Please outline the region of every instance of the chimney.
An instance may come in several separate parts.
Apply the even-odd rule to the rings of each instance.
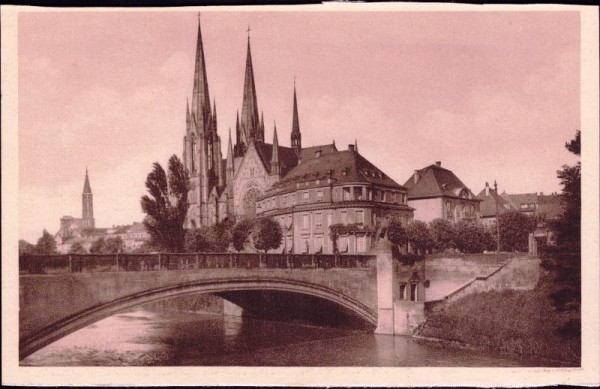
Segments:
[[[348,150],[353,151],[355,151],[355,145],[353,144],[349,144],[348,146]]]
[[[418,170],[414,170],[414,182],[415,184],[418,183],[419,179],[420,179],[420,175]]]
[[[489,189],[489,184],[487,181],[485,184],[485,195],[486,197],[489,196],[489,192],[490,188]]]
[[[441,161],[436,161],[435,164],[436,166],[441,167]]]

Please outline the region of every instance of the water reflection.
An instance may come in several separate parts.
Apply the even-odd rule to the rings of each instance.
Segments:
[[[67,336],[24,359],[20,364],[32,366],[255,366],[536,366],[536,361],[517,360],[469,351],[449,349],[420,344],[407,337],[376,335],[369,333],[229,316],[205,315],[175,312],[161,313],[138,309],[110,317]]]

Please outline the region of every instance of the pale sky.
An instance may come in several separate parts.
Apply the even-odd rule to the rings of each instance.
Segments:
[[[280,145],[290,146],[294,75],[296,79],[302,144],[308,146],[335,141],[340,150],[357,139],[359,152],[402,185],[417,170],[439,160],[477,194],[487,182],[497,180],[501,191],[512,193],[561,191],[555,170],[577,160],[563,148],[580,127],[580,36],[578,12],[202,12],[202,28],[210,96],[216,99],[219,131],[225,156],[228,127],[235,129],[236,110],[241,110],[248,24],[250,33],[259,109],[264,111],[266,140],[271,143],[273,124],[276,120]],[[144,181],[155,160],[165,166],[170,154],[181,155],[185,125],[185,99],[191,98],[198,15],[192,12],[27,13],[19,15],[19,237],[34,243],[45,228],[54,234],[63,215],[81,216],[81,195],[86,165],[89,169],[97,228],[143,220],[139,200],[145,192]]]

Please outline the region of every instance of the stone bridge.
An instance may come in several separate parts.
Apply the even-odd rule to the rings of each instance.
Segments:
[[[20,262],[20,359],[66,335],[99,320],[135,306],[177,296],[208,293],[224,298],[251,312],[266,302],[288,301],[287,308],[276,307],[272,309],[290,309],[301,299],[315,303],[323,310],[358,321],[380,333],[393,333],[393,303],[394,289],[392,256],[388,246],[373,255],[367,256],[225,254],[157,255],[118,255],[104,256],[80,255],[48,257],[23,257]]]

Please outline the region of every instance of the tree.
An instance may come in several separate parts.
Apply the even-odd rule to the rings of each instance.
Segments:
[[[87,251],[81,243],[82,242],[76,242],[72,244],[70,250],[69,249],[69,254],[85,254],[88,252]]]
[[[90,249],[90,253],[95,254],[100,254],[104,253],[106,243],[104,237],[100,237],[91,244]]]
[[[233,245],[236,251],[239,252],[244,249],[244,245],[248,242],[248,238],[253,228],[253,221],[250,219],[243,219],[236,223],[232,229],[232,239]]]
[[[45,255],[56,254],[57,250],[55,241],[53,237],[44,228],[42,237],[39,238],[35,247],[35,253]]]
[[[396,246],[402,245],[406,243],[407,238],[406,229],[402,226],[401,222],[394,218],[392,218],[389,223],[387,229],[387,238],[390,242]]]
[[[209,235],[209,228],[205,227],[199,227],[201,228],[190,229],[186,231],[184,241],[184,248],[185,252],[208,252],[212,251],[212,246],[211,241]]]
[[[22,239],[18,241],[19,245],[19,256],[33,254],[35,253],[35,245],[32,244]]]
[[[183,226],[189,206],[188,200],[189,180],[188,173],[177,156],[173,155],[169,160],[168,165],[169,174],[168,178],[162,166],[156,161],[153,165],[153,170],[147,175],[146,187],[150,196],[144,195],[141,200],[141,207],[146,216],[143,223],[150,236],[152,244],[164,250],[175,252],[181,252],[184,247],[185,232]]]
[[[420,252],[424,253],[433,246],[433,240],[430,232],[428,227],[426,223],[418,220],[414,220],[408,225],[406,229],[407,239],[411,246]]]
[[[125,244],[121,237],[117,236],[118,237],[109,237],[105,240],[103,249],[102,253],[110,254],[121,253],[125,251]]]
[[[455,248],[454,235],[454,229],[451,223],[447,220],[438,218],[431,221],[430,224],[430,228],[431,236],[433,240],[433,244],[435,248],[438,252],[442,252],[448,249]]]
[[[559,219],[550,225],[556,234],[556,246],[548,245],[541,250],[542,266],[549,271],[551,281],[553,285],[553,291],[550,296],[555,307],[559,310],[569,310],[575,312],[575,317],[567,323],[563,329],[570,333],[576,334],[580,332],[581,286],[581,180],[580,161],[574,166],[564,166],[556,173],[563,188],[563,211]],[[575,138],[564,146],[575,155],[580,156],[581,148],[580,131],[576,132]]]
[[[280,224],[272,218],[261,218],[256,221],[251,235],[256,249],[265,251],[265,255],[270,249],[276,249],[282,244],[283,234]]]
[[[495,247],[494,238],[489,231],[488,231],[481,226],[468,221],[460,221],[454,225],[455,233],[455,241],[457,249],[464,253],[480,253],[485,250],[489,250]]]
[[[216,252],[226,252],[232,242],[232,231],[234,223],[228,219],[226,219],[210,227],[209,232],[209,241],[211,242],[212,250]]]
[[[535,230],[535,219],[519,212],[515,211],[511,211],[503,214],[499,215],[498,219],[500,234],[500,250],[510,252],[515,251],[528,252],[529,234]]]

